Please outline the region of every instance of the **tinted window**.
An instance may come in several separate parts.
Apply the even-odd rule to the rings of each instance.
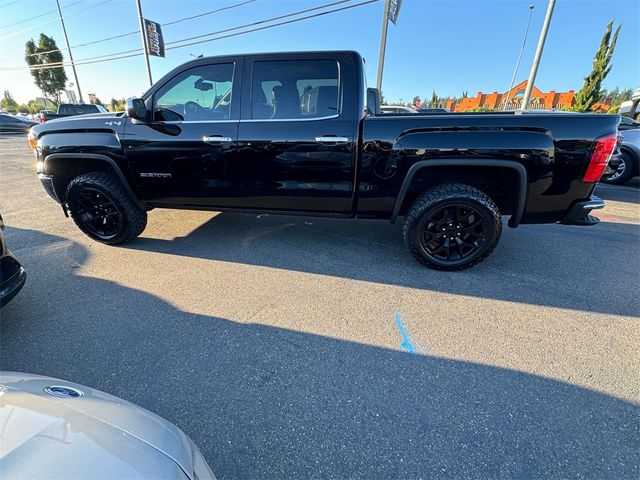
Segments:
[[[94,105],[88,104],[81,104],[79,105],[61,105],[59,113],[62,114],[79,115],[84,114],[95,113],[99,112],[98,108]]]
[[[225,120],[230,119],[230,112],[234,65],[233,63],[194,67],[180,74],[163,87],[156,95],[154,111],[156,120],[172,121]]]
[[[339,76],[337,63],[331,60],[309,61],[292,61],[257,62],[254,64],[252,84],[252,119],[293,119],[316,118],[331,116],[339,114]]]

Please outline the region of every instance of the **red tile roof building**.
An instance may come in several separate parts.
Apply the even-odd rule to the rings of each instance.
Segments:
[[[467,111],[475,109],[481,109],[502,110],[508,97],[507,111],[521,108],[521,100],[527,85],[528,81],[526,80],[512,88],[509,92],[499,93],[495,91],[489,94],[479,91],[475,97],[462,98],[458,100],[448,99],[446,106],[450,111],[459,112]],[[531,93],[531,99],[528,109],[543,109],[547,110],[558,109],[565,109],[571,107],[575,102],[575,90],[570,90],[567,92],[557,92],[553,90],[546,93],[533,86]],[[593,106],[595,111],[607,111],[610,104],[610,99],[606,99]]]

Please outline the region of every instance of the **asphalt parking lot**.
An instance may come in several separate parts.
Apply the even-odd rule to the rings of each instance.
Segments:
[[[87,239],[44,192],[34,174],[34,160],[23,137],[0,137],[0,205],[9,246],[28,270],[27,286],[1,313],[1,368],[58,377],[94,387],[136,403],[174,422],[196,441],[218,478],[605,478],[638,478],[640,430],[638,347],[640,340],[640,183],[599,187],[598,194],[609,201],[596,227],[548,225],[506,229],[496,252],[478,267],[459,273],[436,272],[419,266],[403,248],[400,223],[162,210],[150,211],[148,228],[137,241],[122,247],[107,247]]]

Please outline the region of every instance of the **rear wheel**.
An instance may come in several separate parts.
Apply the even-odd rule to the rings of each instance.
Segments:
[[[430,268],[441,270],[460,270],[468,268],[480,262],[490,254],[498,243],[502,229],[501,215],[498,208],[492,200],[478,189],[464,184],[445,184],[433,188],[418,196],[409,209],[405,218],[403,233],[406,246],[418,261]]]
[[[608,175],[604,175],[601,179],[602,182],[610,184],[621,184],[625,183],[632,177],[634,168],[633,159],[628,153],[622,152],[620,163],[614,172]]]
[[[113,245],[125,243],[135,238],[143,232],[146,226],[147,218],[146,212],[138,207],[125,190],[119,179],[110,173],[102,172],[94,172],[76,177],[69,183],[66,193],[68,208],[75,223],[88,236],[102,243]]]

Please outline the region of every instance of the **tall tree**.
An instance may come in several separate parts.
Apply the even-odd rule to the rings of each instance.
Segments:
[[[18,105],[17,103],[8,90],[5,90],[4,93],[2,100],[0,100],[0,108],[4,109],[5,110],[15,110]]]
[[[53,99],[56,103],[60,104],[60,94],[65,88],[67,78],[64,67],[54,68],[36,68],[40,65],[52,64],[58,63],[62,64],[63,60],[63,56],[54,39],[41,33],[37,45],[32,38],[27,42],[25,48],[25,60],[31,69],[31,73],[34,79],[36,86],[44,93],[45,97]]]
[[[603,95],[603,91],[601,87],[602,83],[612,68],[610,64],[614,51],[621,26],[618,26],[612,36],[613,19],[607,26],[606,30],[601,40],[600,46],[594,58],[592,69],[589,75],[585,78],[583,86],[576,94],[576,102],[574,106],[574,110],[584,112],[590,111],[591,107],[601,99]]]

